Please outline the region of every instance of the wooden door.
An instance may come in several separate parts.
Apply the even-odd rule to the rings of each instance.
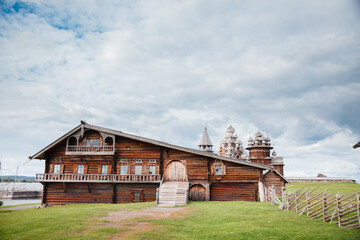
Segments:
[[[196,201],[206,201],[206,191],[205,187],[199,184],[198,184],[191,186],[191,188],[189,190],[189,200]]]
[[[186,175],[185,166],[179,161],[172,161],[166,166],[165,175],[165,181],[186,181]]]

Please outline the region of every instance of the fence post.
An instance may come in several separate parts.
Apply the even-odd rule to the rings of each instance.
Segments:
[[[358,224],[360,228],[360,197],[359,193],[356,193],[357,199],[357,210]]]
[[[306,212],[308,217],[309,215],[309,208],[310,204],[309,199],[309,194],[310,193],[306,192]]]
[[[327,191],[326,188],[323,194],[323,216],[322,220],[325,221],[326,214],[327,210],[327,200],[326,191]]]
[[[285,187],[282,187],[282,201],[283,209],[287,209],[288,204],[287,203],[287,196]]]
[[[338,216],[338,226],[341,227],[341,214],[340,216],[341,212],[340,209],[341,205],[340,207],[340,200],[339,202],[340,198],[340,194],[338,194],[337,197],[337,202]]]
[[[274,197],[275,193],[275,189],[274,184],[271,188],[271,204],[274,205],[275,205],[275,195]]]
[[[297,213],[298,211],[298,192],[296,192],[295,197],[295,209]]]

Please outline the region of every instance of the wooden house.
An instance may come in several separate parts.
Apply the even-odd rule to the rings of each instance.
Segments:
[[[149,201],[157,201],[163,205],[181,205],[186,204],[187,200],[222,201],[236,200],[257,201],[259,193],[259,186],[263,185],[264,177],[263,172],[273,172],[275,167],[254,162],[220,156],[211,152],[211,143],[207,135],[199,146],[200,150],[191,149],[102,127],[91,125],[83,122],[29,158],[43,160],[45,161],[44,173],[36,174],[36,181],[43,183],[43,193],[42,204],[98,203],[123,203]]]

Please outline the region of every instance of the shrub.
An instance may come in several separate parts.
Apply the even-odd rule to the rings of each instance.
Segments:
[[[0,206],[4,205],[3,204],[3,201],[0,201]]]

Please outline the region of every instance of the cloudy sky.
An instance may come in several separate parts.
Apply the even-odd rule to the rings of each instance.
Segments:
[[[224,136],[227,127],[231,122],[246,148],[248,136],[259,130],[269,134],[278,155],[285,157],[285,176],[316,176],[318,172],[333,177],[340,176],[356,178],[360,183],[360,150],[351,148],[360,138],[360,1],[210,1],[206,0],[172,1],[52,1],[44,0],[20,1],[0,0],[0,152],[2,159],[2,175],[15,174],[16,166],[20,166],[19,174],[30,175],[43,172],[43,161],[34,160],[23,166],[27,158],[85,120],[89,123],[196,149],[205,124],[215,148]]]

